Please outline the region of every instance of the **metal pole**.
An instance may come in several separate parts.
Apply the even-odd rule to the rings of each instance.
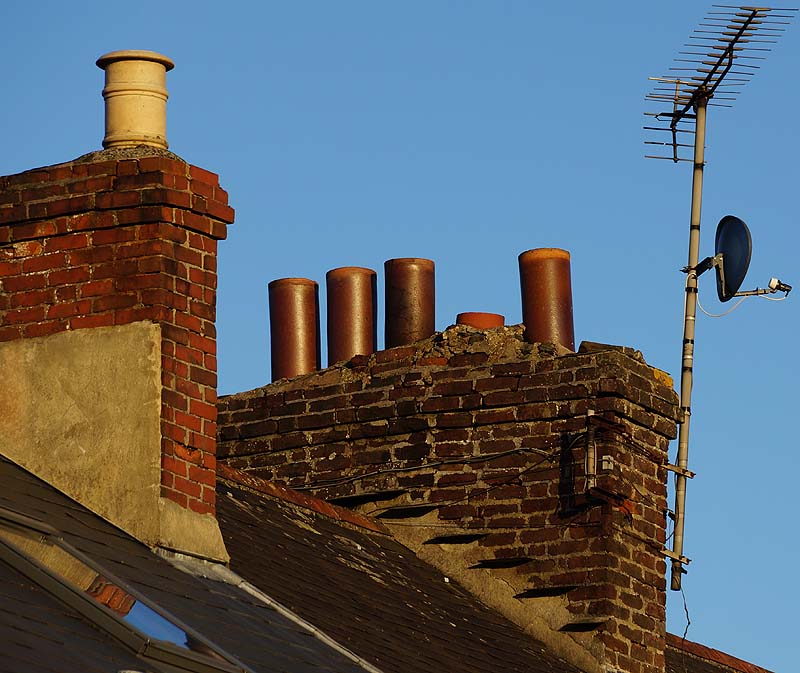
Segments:
[[[687,470],[693,375],[693,363],[698,283],[695,269],[699,259],[701,213],[707,98],[702,91],[695,106],[696,116],[691,210],[688,265],[685,293],[684,330],[683,338],[680,400],[682,416],[679,433],[677,467],[681,470]],[[684,514],[686,490],[686,475],[678,472],[676,476],[675,503],[674,511],[675,521],[673,540],[673,551],[675,555],[672,560],[671,575],[671,589],[678,592],[681,588],[681,581],[684,570],[682,560],[683,554]]]

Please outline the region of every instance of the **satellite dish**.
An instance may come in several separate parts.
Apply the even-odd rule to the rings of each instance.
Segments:
[[[726,302],[736,295],[744,280],[750,263],[752,248],[752,242],[749,230],[744,221],[729,214],[721,219],[716,230],[715,247],[715,256],[721,256],[722,263],[716,267],[718,297],[721,302]]]

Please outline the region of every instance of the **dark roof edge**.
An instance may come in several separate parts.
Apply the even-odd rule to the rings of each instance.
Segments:
[[[745,661],[720,651],[692,641],[690,641],[670,633],[666,633],[666,642],[667,646],[722,665],[726,666],[742,673],[774,673],[767,669]]]
[[[251,489],[261,494],[267,495],[314,511],[330,518],[383,534],[390,535],[389,531],[382,523],[342,507],[312,496],[307,495],[265,479],[245,473],[218,462],[217,467],[217,475],[219,479],[226,480]]]

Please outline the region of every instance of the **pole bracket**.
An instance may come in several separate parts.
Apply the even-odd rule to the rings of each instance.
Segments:
[[[661,553],[667,557],[684,565],[690,564],[692,560],[682,555],[677,554],[671,550],[666,548],[662,548]]]
[[[667,470],[688,478],[694,478],[695,473],[687,469],[677,466],[673,464],[666,464],[665,466]]]

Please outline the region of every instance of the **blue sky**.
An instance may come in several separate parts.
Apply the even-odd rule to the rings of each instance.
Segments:
[[[515,1],[295,2],[58,2],[2,3],[3,42],[0,175],[63,161],[100,147],[103,131],[102,74],[93,63],[105,51],[150,48],[172,57],[168,127],[171,149],[190,162],[219,173],[238,217],[220,251],[218,313],[220,389],[223,393],[255,388],[270,381],[266,283],[278,277],[305,276],[323,283],[327,269],[356,264],[382,270],[385,259],[408,256],[430,257],[437,263],[437,328],[444,329],[463,310],[502,312],[510,324],[521,321],[517,254],[533,247],[564,247],[572,253],[576,338],[640,348],[649,362],[676,375],[679,365],[691,174],[689,166],[643,159],[647,76],[663,74],[709,6],[696,0],[548,3]],[[751,298],[727,318],[698,320],[690,468],[699,474],[689,485],[685,553],[694,560],[683,585],[692,622],[689,637],[777,671],[790,670],[795,659],[795,558],[800,552],[794,516],[798,444],[791,420],[796,412],[798,363],[792,352],[800,324],[796,298],[779,304]],[[712,254],[715,223],[733,213],[749,223],[755,247],[746,287],[764,286],[772,275],[800,287],[796,214],[800,40],[800,25],[790,28],[733,108],[710,110],[701,255]],[[686,622],[680,595],[669,594],[669,629],[680,635]],[[701,301],[712,313],[721,311],[711,274],[701,278]]]

